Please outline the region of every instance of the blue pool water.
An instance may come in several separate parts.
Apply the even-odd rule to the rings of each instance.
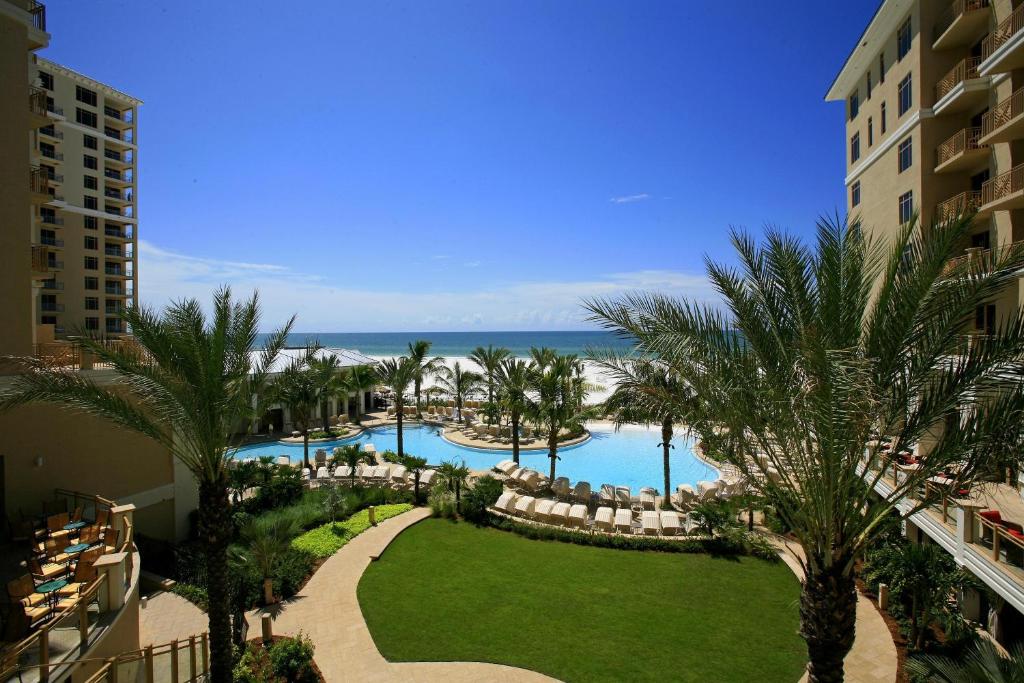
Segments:
[[[556,467],[556,476],[566,476],[574,483],[581,480],[590,482],[595,492],[602,483],[629,486],[636,492],[641,486],[650,486],[660,491],[663,487],[662,456],[660,430],[629,426],[615,432],[611,427],[591,427],[592,438],[584,444],[559,450],[560,458]],[[410,426],[403,429],[403,439],[405,452],[426,458],[433,465],[445,460],[464,461],[470,469],[485,470],[512,455],[507,451],[471,449],[453,444],[440,437],[438,428],[425,426]],[[673,441],[675,447],[670,458],[672,489],[683,483],[695,485],[697,481],[717,479],[718,472],[693,455],[691,440],[678,435]],[[394,426],[369,430],[355,438],[310,444],[310,459],[317,448],[331,449],[339,445],[353,443],[373,443],[377,451],[396,450],[397,430]],[[288,455],[293,462],[302,462],[303,446],[276,442],[244,447],[238,451],[237,457],[244,459],[267,455]],[[520,459],[522,465],[548,474],[550,461],[545,450],[523,450]]]

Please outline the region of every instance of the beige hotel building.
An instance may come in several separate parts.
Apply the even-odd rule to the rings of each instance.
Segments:
[[[1024,240],[1024,2],[1003,0],[883,0],[825,95],[827,100],[845,103],[846,186],[848,215],[860,218],[866,231],[877,238],[890,237],[917,212],[924,225],[967,210],[978,211],[970,233],[961,246],[963,259]],[[991,484],[962,498],[951,497],[910,517],[906,526],[907,536],[916,541],[935,543],[946,549],[960,565],[987,586],[988,591],[967,590],[957,597],[964,614],[987,629],[1001,643],[1008,646],[1024,640],[1024,506],[1019,485]],[[983,335],[1024,301],[1024,277],[991,302],[979,307],[966,332]],[[885,477],[875,487],[883,496],[891,493],[893,484]],[[915,503],[907,499],[899,507],[909,511]],[[1001,515],[1002,522],[993,522],[987,516]]]

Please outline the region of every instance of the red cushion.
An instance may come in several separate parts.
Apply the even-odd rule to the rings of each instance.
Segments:
[[[998,510],[986,510],[978,513],[980,517],[984,518],[990,521],[998,523],[1001,522],[1001,516]]]
[[[1024,532],[1024,528],[1020,524],[1006,521],[1001,522],[1001,524],[1008,531],[1012,533],[1020,533]]]
[[[967,489],[962,489],[957,492],[959,496],[966,496],[970,494],[970,491]]]
[[[1016,529],[1007,529],[1008,533],[1016,538],[1024,540],[1024,532]]]

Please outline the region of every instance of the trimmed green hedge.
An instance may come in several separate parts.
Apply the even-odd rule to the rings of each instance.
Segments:
[[[306,552],[319,559],[326,559],[343,547],[351,539],[370,527],[368,510],[364,509],[354,514],[345,521],[337,523],[328,523],[304,533],[294,539],[291,544],[293,549]],[[380,522],[413,509],[413,505],[402,503],[376,506],[376,520]]]

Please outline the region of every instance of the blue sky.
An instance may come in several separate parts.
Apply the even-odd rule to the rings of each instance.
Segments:
[[[349,331],[582,328],[579,297],[653,288],[702,299],[712,297],[703,278],[703,256],[731,259],[726,233],[731,225],[758,231],[768,222],[808,235],[817,216],[843,206],[843,106],[822,101],[824,92],[875,9],[876,0],[763,3],[545,1],[473,2],[163,2],[48,0],[51,45],[42,54],[145,100],[139,118],[140,294],[152,306],[186,295],[206,299],[217,282],[262,291],[268,328],[297,311],[300,331]]]

